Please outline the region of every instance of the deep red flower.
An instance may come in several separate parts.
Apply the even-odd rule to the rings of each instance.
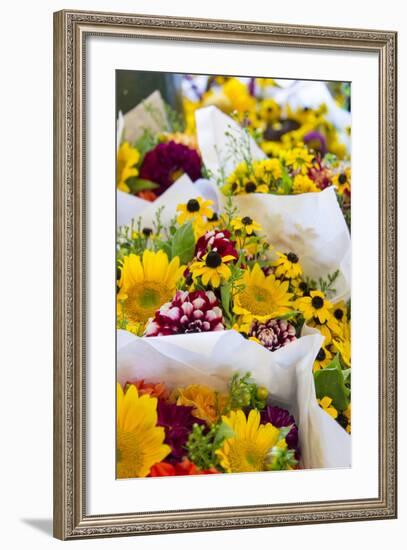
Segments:
[[[319,155],[313,159],[313,165],[308,171],[308,175],[315,183],[318,187],[322,190],[326,188],[332,184],[331,180],[332,174],[330,170],[327,166],[324,166]]]
[[[225,230],[221,231],[217,230],[211,230],[206,232],[203,236],[198,239],[195,250],[195,255],[199,260],[210,251],[216,251],[222,257],[229,255],[233,256],[237,260],[239,256],[235,247],[236,243],[230,239],[231,235],[229,231]]]
[[[166,460],[171,463],[181,461],[185,454],[185,446],[194,424],[206,424],[201,420],[192,415],[193,407],[173,404],[158,400],[157,407],[157,426],[162,426],[165,430],[165,437],[164,442],[171,447],[171,452]]]
[[[261,413],[261,423],[264,424],[269,423],[278,428],[293,426],[286,437],[287,447],[295,450],[295,458],[300,461],[300,453],[298,435],[298,428],[292,415],[285,409],[275,406],[268,405]]]
[[[201,177],[201,169],[202,163],[197,151],[182,144],[172,141],[164,143],[160,143],[145,155],[139,173],[140,178],[149,180],[159,184],[160,188],[154,189],[154,194],[158,196],[162,194],[181,174],[186,173],[194,182]]]

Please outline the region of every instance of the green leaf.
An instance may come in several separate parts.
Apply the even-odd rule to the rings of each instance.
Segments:
[[[350,385],[351,375],[351,368],[347,368],[349,369],[344,369],[342,370],[342,374],[344,381],[344,383],[348,386]]]
[[[221,298],[221,302],[225,313],[229,318],[230,316],[230,311],[231,295],[230,288],[228,284],[225,284],[220,287]]]
[[[339,354],[338,353],[328,366],[314,373],[315,386],[318,399],[321,399],[326,396],[330,397],[332,400],[332,404],[337,410],[342,411],[348,407],[349,401],[350,390],[346,387],[343,376],[339,358]]]
[[[278,188],[283,190],[284,194],[290,194],[292,189],[293,182],[286,169],[284,167],[283,171],[279,184]]]
[[[214,448],[218,448],[223,442],[226,439],[232,438],[235,434],[233,430],[229,425],[224,422],[222,422],[216,432],[216,434],[214,440]]]
[[[144,130],[143,134],[135,141],[134,146],[140,153],[142,159],[148,151],[154,148],[157,142],[153,134],[149,130],[145,129]]]
[[[126,184],[129,186],[132,193],[135,194],[141,191],[148,190],[152,190],[158,188],[159,186],[158,184],[149,180],[138,178],[134,177],[136,178],[130,178],[126,180]]]
[[[192,226],[193,225],[189,222],[180,227],[176,232],[173,237],[171,248],[171,258],[178,256],[180,259],[181,264],[186,264],[191,261],[194,255],[195,247],[195,243],[194,232]]]

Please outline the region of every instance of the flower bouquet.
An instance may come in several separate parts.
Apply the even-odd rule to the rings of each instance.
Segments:
[[[118,477],[129,477],[350,466],[351,394],[350,333],[350,174],[346,153],[334,155],[306,139],[289,144],[282,134],[278,147],[265,147],[265,129],[273,127],[266,100],[251,92],[252,104],[261,134],[243,116],[243,102],[238,112],[228,116],[214,106],[193,108],[193,128],[187,115],[186,127],[166,126],[161,132],[143,132],[137,143],[122,141],[119,148],[118,193],[140,202],[138,209],[125,210],[118,201],[118,236],[117,240],[118,416]],[[146,425],[151,431],[151,445],[145,449],[146,462],[130,464],[132,450],[127,429],[132,425],[141,442]],[[255,457],[247,450],[259,445]],[[177,120],[169,110],[165,110],[170,121]],[[244,449],[237,459],[234,453],[237,447]],[[145,419],[145,425],[137,424],[137,417]],[[183,154],[177,144],[190,149]],[[246,437],[250,431],[257,443]]]

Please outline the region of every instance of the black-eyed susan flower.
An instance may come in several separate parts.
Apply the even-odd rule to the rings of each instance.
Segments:
[[[324,292],[315,290],[310,292],[310,296],[307,296],[297,299],[295,303],[297,308],[301,311],[306,321],[316,317],[321,323],[325,323],[329,319],[331,319],[333,306],[326,298]]]
[[[339,336],[341,333],[341,329],[340,327],[331,314],[326,321],[322,323],[317,316],[311,319],[307,320],[307,325],[316,329],[325,337],[324,344],[326,346],[330,345],[332,341],[333,336]]]
[[[312,163],[314,156],[313,154],[309,152],[308,148],[304,146],[305,145],[301,143],[294,147],[286,151],[282,154],[286,166],[290,167],[293,171],[297,171],[303,175],[307,174],[307,171],[312,167]]]
[[[147,477],[152,466],[161,461],[171,452],[171,448],[164,443],[165,432],[163,427],[157,427],[157,399],[146,395],[139,396],[136,386],[130,385],[125,393],[121,386],[117,383],[117,433],[116,437],[117,463],[117,478],[126,478]]]
[[[141,256],[132,253],[123,258],[120,279],[118,283],[119,289],[117,297],[119,319],[124,318],[128,321],[129,327],[146,323],[149,318],[153,316],[156,310],[174,296],[176,285],[186,266],[180,266],[179,257],[175,257],[169,262],[167,254],[161,250],[156,253],[146,249]]]
[[[324,347],[321,347],[314,361],[313,368],[313,372],[315,372],[328,366],[331,361],[332,361],[333,357],[332,353],[330,352],[328,348],[323,346]]]
[[[263,321],[281,316],[293,310],[292,294],[288,292],[289,282],[277,280],[273,274],[266,276],[257,262],[252,269],[245,270],[242,278],[239,282],[242,288],[235,296],[233,311],[237,314],[243,316],[244,322],[255,319]]]
[[[190,199],[187,203],[178,205],[176,210],[180,213],[177,218],[178,224],[182,225],[186,222],[190,221],[194,223],[198,223],[199,225],[203,226],[206,220],[207,219],[212,217],[214,213],[210,207],[214,202],[210,200],[205,200],[201,197],[200,197]]]
[[[332,398],[328,397],[329,396],[324,396],[323,398],[318,400],[318,403],[324,411],[328,414],[333,418],[336,419],[338,415],[338,412],[336,408],[332,406]]]
[[[255,232],[261,231],[262,229],[261,225],[248,216],[243,217],[234,219],[231,223],[232,226],[235,231],[244,231],[247,235],[251,235]]]
[[[117,155],[116,182],[117,188],[121,191],[128,193],[130,192],[130,188],[125,181],[132,177],[136,177],[139,173],[138,169],[136,165],[140,159],[140,154],[138,150],[131,146],[129,142],[125,141],[120,146]]]
[[[277,277],[284,277],[290,279],[295,279],[301,276],[303,272],[300,264],[298,256],[293,252],[283,253],[276,251],[277,258],[272,264],[275,269],[274,272]]]
[[[219,287],[222,281],[227,281],[231,276],[231,271],[227,264],[229,262],[235,260],[235,257],[231,255],[222,256],[217,252],[212,250],[202,257],[202,259],[192,263],[189,269],[194,279],[200,276],[203,286],[211,285],[214,288]]]
[[[258,410],[254,409],[250,411],[247,419],[245,414],[242,410],[232,411],[226,416],[222,416],[222,421],[230,428],[233,433],[233,437],[227,438],[219,449],[216,450],[216,454],[222,467],[228,473],[265,471],[267,467],[268,452],[277,444],[279,438],[280,430],[270,423],[264,424],[260,424],[261,416]]]
[[[350,168],[346,168],[335,174],[332,179],[332,182],[335,187],[337,191],[340,195],[345,194],[350,194],[351,186],[351,172]]]

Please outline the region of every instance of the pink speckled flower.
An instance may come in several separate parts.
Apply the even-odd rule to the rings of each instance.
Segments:
[[[145,332],[145,336],[160,336],[177,334],[206,332],[224,330],[223,315],[216,297],[212,291],[196,291],[192,292],[184,291],[178,291],[172,301],[165,304],[155,313],[155,317],[149,320]]]

